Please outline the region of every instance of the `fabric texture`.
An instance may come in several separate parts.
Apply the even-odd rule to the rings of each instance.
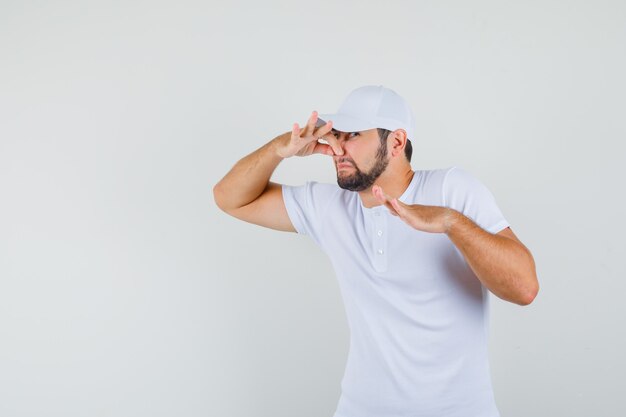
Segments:
[[[328,256],[336,273],[350,331],[350,348],[341,387],[342,391],[334,417],[499,417],[492,390],[487,350],[489,311],[489,293],[475,275],[460,252],[445,234],[423,232],[413,229],[383,206],[364,208],[358,193],[341,189],[336,185],[311,181],[299,186],[282,185],[283,198],[289,217],[298,233],[309,236]],[[462,213],[488,232],[496,233],[509,226],[487,187],[463,169],[452,167],[444,169],[416,171],[408,187],[399,199],[405,203],[450,207]]]

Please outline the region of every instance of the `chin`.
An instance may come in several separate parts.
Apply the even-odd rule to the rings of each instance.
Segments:
[[[337,181],[338,186],[341,188],[349,191],[358,192],[366,190],[369,187],[362,183],[358,184],[354,184],[354,183],[350,181],[346,181],[346,177],[342,179],[338,178]]]

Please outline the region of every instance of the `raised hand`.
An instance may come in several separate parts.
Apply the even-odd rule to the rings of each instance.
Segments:
[[[400,201],[396,198],[392,198],[386,194],[380,186],[376,185],[372,187],[372,193],[380,203],[385,205],[393,215],[398,217],[410,226],[417,230],[433,233],[447,233],[455,218],[455,210],[446,207],[423,205],[416,204],[412,205],[406,204]]]
[[[278,138],[282,140],[277,149],[278,155],[284,158],[295,156],[307,156],[318,153],[331,156],[336,155],[342,155],[343,151],[337,140],[330,132],[332,128],[332,121],[329,121],[323,126],[316,128],[316,124],[318,119],[318,113],[313,111],[305,127],[301,129],[297,123],[294,124],[290,135],[286,134]],[[318,142],[323,138],[328,144]]]

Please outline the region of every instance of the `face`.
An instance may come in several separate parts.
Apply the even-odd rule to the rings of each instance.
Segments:
[[[337,181],[339,186],[344,189],[352,191],[362,191],[367,189],[373,185],[376,180],[385,170],[389,162],[387,148],[386,144],[381,143],[377,129],[372,129],[360,132],[338,132],[333,129],[333,133],[344,150],[344,155],[335,155],[334,160],[337,170]]]

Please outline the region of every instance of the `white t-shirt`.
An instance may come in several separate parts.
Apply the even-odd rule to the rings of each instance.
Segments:
[[[289,217],[298,233],[310,236],[329,257],[337,275],[350,330],[350,347],[344,376],[341,384],[342,392],[334,417],[499,417],[492,390],[487,349],[489,311],[488,292],[472,271],[461,253],[445,234],[417,231],[392,214],[383,206],[364,208],[358,193],[341,189],[335,184],[308,182],[300,186],[282,185],[283,197]],[[509,226],[490,192],[482,183],[459,167],[445,169],[416,171],[408,187],[399,199],[404,203],[450,207],[464,214],[488,232],[496,233]]]

